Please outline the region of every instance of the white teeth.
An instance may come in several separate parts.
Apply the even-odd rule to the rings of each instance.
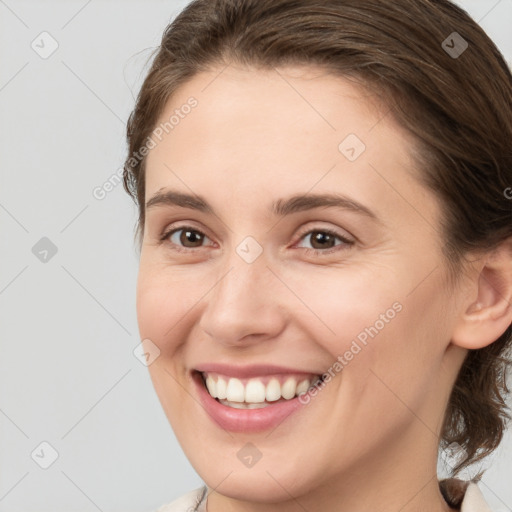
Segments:
[[[295,379],[296,378],[290,377],[285,382],[282,387],[281,392],[282,397],[286,399],[290,399],[294,397],[295,396],[297,383]]]
[[[298,384],[296,390],[296,394],[298,395],[301,393],[305,393],[308,389],[310,385],[310,381],[307,379],[305,379]]]
[[[271,378],[266,387],[266,400],[269,401],[274,401],[279,400],[280,397],[281,399],[281,387],[279,381],[275,378]]]
[[[239,379],[235,378],[230,378],[227,386],[226,395],[226,399],[231,402],[244,402],[244,385]]]
[[[217,394],[211,395],[220,399],[226,399],[227,397],[227,384],[225,380],[219,378],[216,383],[216,393]]]
[[[282,398],[288,400],[293,398],[298,395],[307,391],[311,383],[310,379],[304,379],[298,382],[295,377],[288,377],[281,386],[278,379],[274,377],[269,380],[266,386],[259,378],[254,378],[247,380],[245,385],[240,379],[223,377],[218,374],[215,378],[207,374],[206,381],[206,386],[210,394],[214,398],[218,398],[220,402],[238,408],[256,408],[252,405],[257,404],[256,407],[262,407],[267,402],[275,402]]]
[[[209,392],[212,397],[216,397],[217,395],[217,386],[215,381],[209,374],[206,378],[206,386]]]
[[[260,381],[256,379],[252,379],[248,381],[248,382],[245,388],[245,402],[250,403],[260,403],[265,401],[266,392],[264,384]]]
[[[230,407],[240,409],[250,409],[263,408],[268,406],[272,404],[263,402],[259,403],[255,403],[235,402],[230,402],[226,400],[220,399],[219,398],[219,402]]]

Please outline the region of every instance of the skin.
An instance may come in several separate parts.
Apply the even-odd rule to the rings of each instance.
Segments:
[[[449,394],[467,350],[493,342],[512,320],[511,308],[504,305],[512,287],[500,252],[492,259],[479,255],[454,287],[450,286],[440,230],[441,204],[417,179],[419,171],[411,157],[414,141],[394,123],[386,107],[357,84],[314,68],[292,67],[263,71],[232,65],[196,75],[173,95],[159,119],[163,122],[192,95],[199,104],[150,150],[146,164],[146,201],[164,187],[205,197],[216,214],[170,205],[150,207],[146,212],[137,289],[137,310],[141,339],[151,339],[161,354],[148,368],[161,404],[188,459],[209,488],[208,511],[355,511],[451,511],[440,494],[436,476],[438,437]],[[307,405],[270,431],[253,434],[227,432],[212,421],[200,404],[189,373],[198,363],[275,364],[320,374],[330,368],[365,328],[373,325],[396,302],[403,308]],[[297,194],[333,192],[345,195],[373,210],[377,220],[347,209],[322,208],[276,217],[269,210],[271,202]],[[352,163],[337,148],[348,134],[356,134],[367,149]],[[263,247],[263,253],[250,265],[237,254],[236,247],[249,235]],[[169,229],[189,226],[205,235],[202,242],[189,242],[179,231],[162,244],[158,239]],[[236,453],[249,441],[263,454],[250,469],[241,463]],[[315,244],[313,232],[331,229],[354,243]],[[502,283],[499,298],[494,283]]]

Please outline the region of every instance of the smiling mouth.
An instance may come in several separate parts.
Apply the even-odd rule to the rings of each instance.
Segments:
[[[310,387],[315,386],[318,382],[323,380],[321,375],[309,374],[296,374],[268,375],[249,378],[239,378],[227,376],[216,372],[197,372],[210,396],[223,405],[237,409],[258,409],[267,407],[280,402],[292,400],[302,394],[307,392]]]

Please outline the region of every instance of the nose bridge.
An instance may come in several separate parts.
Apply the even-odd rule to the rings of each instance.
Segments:
[[[254,264],[248,265],[241,261],[235,262],[231,258],[229,268],[223,275],[224,277],[220,280],[212,297],[216,303],[221,303],[226,302],[238,308],[249,306],[251,308],[259,301],[258,296],[262,286],[262,273],[266,271],[265,265],[259,264]]]
[[[222,269],[213,288],[206,298],[207,303],[202,315],[200,323],[203,329],[213,338],[225,343],[236,343],[243,338],[253,334],[273,336],[281,329],[283,324],[282,311],[278,304],[278,291],[276,287],[278,281],[267,266],[267,259],[261,246],[257,247],[254,240],[245,239],[229,252],[223,260]]]
[[[262,306],[264,302],[270,306],[271,300],[264,301],[263,296],[268,297],[265,288],[268,288],[270,284],[268,278],[271,274],[267,267],[266,256],[262,253],[256,257],[254,257],[253,249],[249,248],[248,252],[242,253],[246,245],[240,244],[231,253],[226,259],[224,268],[227,270],[222,273],[222,277],[215,288],[212,298],[213,306],[229,306],[237,310],[246,310],[253,313]],[[243,259],[250,254],[251,258]],[[222,314],[223,310],[219,312]]]
[[[263,248],[263,243],[258,242],[253,236],[246,236],[237,244],[232,246],[225,256],[222,266],[225,269],[213,295],[217,302],[226,300],[231,302],[235,302],[235,306],[243,307],[246,302],[250,302],[249,307],[261,300],[260,293],[265,291],[259,288],[270,285],[268,277],[272,274],[267,267],[268,260],[267,255]]]

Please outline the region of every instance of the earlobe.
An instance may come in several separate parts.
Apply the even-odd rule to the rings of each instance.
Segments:
[[[483,257],[480,261],[480,270],[474,277],[475,281],[471,287],[472,293],[461,309],[460,317],[455,326],[452,336],[452,344],[468,349],[479,349],[491,344],[501,336],[512,323],[512,239],[508,239],[497,248]]]

